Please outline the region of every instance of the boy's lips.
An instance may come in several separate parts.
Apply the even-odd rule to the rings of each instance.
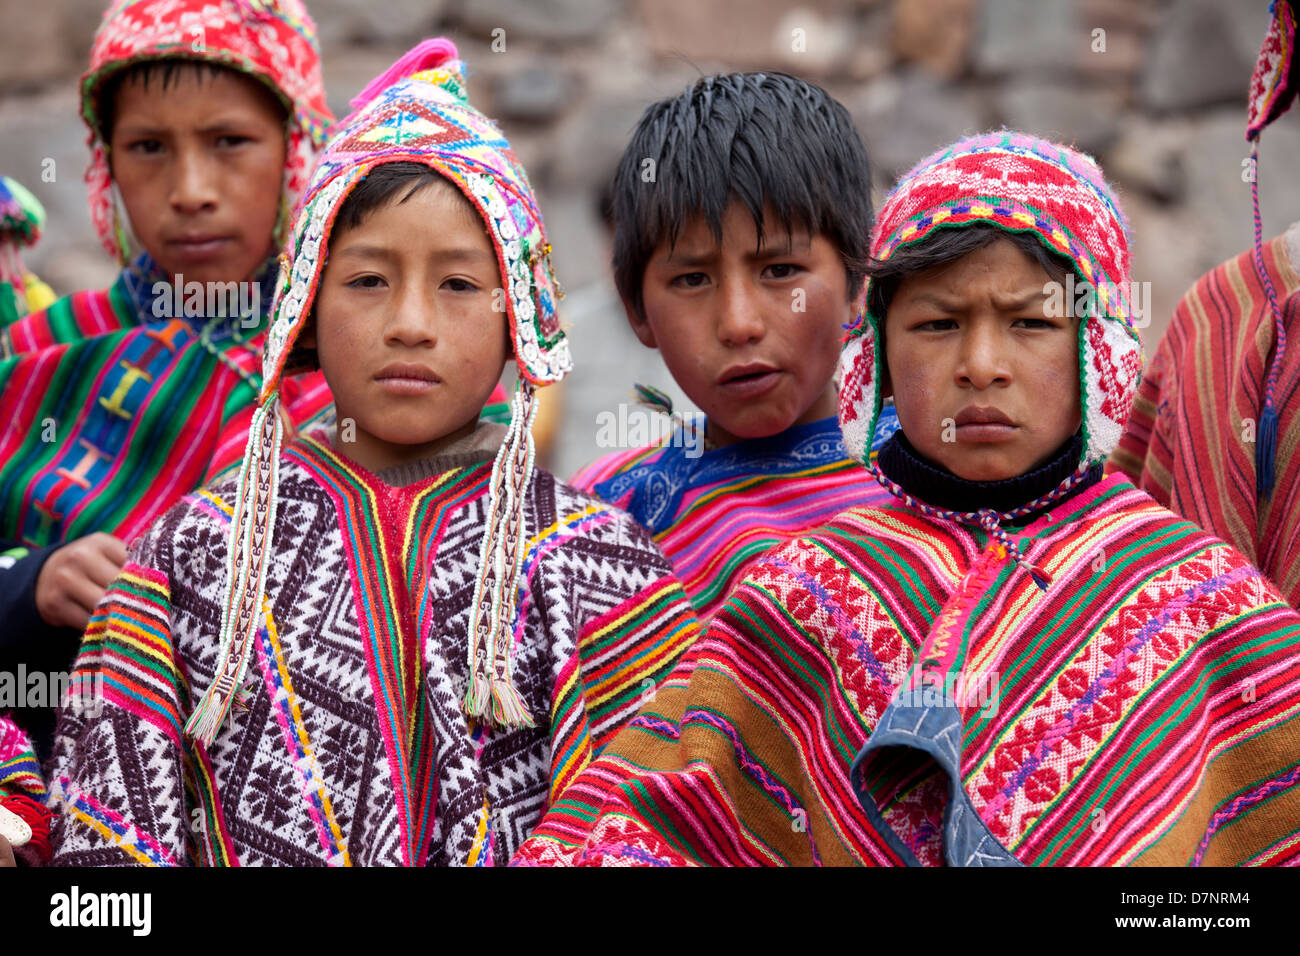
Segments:
[[[1011,439],[1019,427],[1004,413],[994,407],[968,406],[958,413],[954,420],[959,440],[966,442],[999,442]]]
[[[384,389],[397,394],[420,394],[430,391],[442,382],[439,376],[427,367],[412,363],[391,363],[375,374],[374,380]]]
[[[718,376],[717,385],[728,396],[738,399],[746,399],[758,397],[775,388],[780,379],[781,371],[767,363],[753,362],[728,367]]]
[[[182,260],[194,262],[201,262],[222,255],[233,241],[232,237],[212,235],[187,235],[165,240],[166,245]]]

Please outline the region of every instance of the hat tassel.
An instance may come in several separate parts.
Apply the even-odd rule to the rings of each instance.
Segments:
[[[532,474],[535,451],[531,429],[537,409],[533,384],[521,379],[512,401],[512,414],[509,429],[494,462],[489,484],[489,512],[475,588],[467,652],[468,680],[462,705],[465,713],[499,727],[534,727],[534,721],[513,681],[512,652],[518,588],[517,582],[524,551],[523,511],[526,488]]]
[[[195,706],[183,731],[205,746],[211,746],[237,698],[246,697],[243,684],[262,610],[272,535],[277,507],[278,465],[283,432],[278,399],[274,397],[254,412],[240,473],[231,528],[221,626],[221,650],[214,678]]]

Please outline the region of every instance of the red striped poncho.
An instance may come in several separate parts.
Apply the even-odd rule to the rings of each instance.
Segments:
[[[179,498],[241,459],[260,384],[264,315],[253,328],[241,328],[239,318],[155,318],[148,305],[147,282],[126,269],[108,290],[76,292],[0,331],[0,536],[40,547],[103,531],[130,541]],[[281,394],[286,415],[299,428],[332,414],[332,397],[319,371],[285,381]]]
[[[1270,498],[1260,501],[1256,493],[1256,436],[1265,383],[1277,344],[1273,315],[1250,250],[1204,275],[1180,301],[1165,335],[1144,374],[1128,424],[1108,467],[1123,472],[1162,504],[1232,544],[1270,577],[1293,607],[1300,608],[1300,406],[1300,288],[1300,227],[1298,223],[1285,235],[1264,244],[1264,262],[1283,309],[1291,343],[1282,360],[1275,399],[1279,419],[1274,488]]]
[[[681,439],[681,426],[666,443],[607,455],[573,475],[574,486],[598,495],[626,510],[652,532],[703,620],[712,616],[751,566],[767,550],[792,540],[848,509],[885,501],[889,495],[877,483],[863,480],[861,464],[849,458],[844,449],[837,420],[833,417],[788,429],[772,437],[743,441],[691,457],[689,443]],[[878,448],[899,426],[892,406],[883,408],[874,446]]]
[[[1300,855],[1300,618],[1240,553],[1162,508],[1117,475],[1062,502],[1018,533],[1030,561],[1048,570],[1053,582],[1045,594],[983,532],[913,513],[901,505],[851,511],[820,530],[769,555],[752,570],[676,673],[564,795],[517,855],[517,864],[946,864],[1050,865],[1295,863]],[[915,674],[925,675],[921,689],[907,694]]]

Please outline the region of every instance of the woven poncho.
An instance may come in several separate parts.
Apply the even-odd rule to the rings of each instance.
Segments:
[[[1274,0],[1271,25],[1251,80],[1246,136],[1252,144],[1252,197],[1255,231],[1254,249],[1224,263],[1200,279],[1180,302],[1144,378],[1123,437],[1110,462],[1166,506],[1230,542],[1267,573],[1296,608],[1300,606],[1300,478],[1300,356],[1286,345],[1300,313],[1300,224],[1293,225],[1286,235],[1264,242],[1259,205],[1258,141],[1264,129],[1290,108],[1300,88],[1300,69],[1296,54],[1296,16],[1287,0]]]
[[[659,445],[613,453],[580,470],[571,480],[574,486],[591,492],[626,510],[652,533],[705,621],[720,608],[727,595],[765,551],[795,538],[853,507],[879,503],[888,497],[879,486],[863,481],[859,464],[846,455],[835,418],[794,427],[768,438],[747,440],[692,456],[691,445],[678,432]],[[886,410],[876,431],[875,448],[888,439],[899,426],[891,408]]]
[[[1164,509],[1118,475],[1085,487],[1084,479],[1112,449],[1133,398],[1140,352],[1120,296],[1080,321],[1080,381],[1085,426],[1077,478],[1007,514],[957,514],[929,506],[890,481],[896,500],[880,508],[856,509],[763,558],[742,582],[670,681],[564,795],[517,857],[521,864],[1201,865],[1294,863],[1300,847],[1300,618],[1238,551]],[[885,204],[874,244],[877,258],[933,228],[979,222],[1033,234],[1089,276],[1126,280],[1128,251],[1122,216],[1096,165],[1066,147],[1004,132],[963,141],[930,157],[905,176]],[[846,350],[841,412],[847,448],[862,460],[880,402],[879,317],[866,315]]]
[[[530,728],[495,728],[463,714],[462,701],[473,674],[465,659],[484,527],[490,516],[492,463],[506,428],[484,424],[473,437],[421,464],[419,474],[372,474],[333,451],[321,435],[290,439],[279,457],[279,508],[241,704],[207,745],[182,732],[189,709],[223,664],[215,633],[224,605],[226,552],[239,485],[234,475],[182,500],[143,536],[91,621],[73,675],[73,686],[102,686],[101,713],[62,707],[54,755],[47,767],[55,865],[503,865],[556,797],[652,692],[697,633],[693,611],[650,537],[626,515],[534,469],[524,493],[524,556],[512,654],[514,683],[535,722]]]
[[[260,356],[273,284],[273,264],[261,277],[260,311],[248,321],[232,316],[158,318],[153,307],[158,282],[168,283],[144,256],[106,289],[74,293],[0,333],[0,536],[42,547],[103,530],[129,541],[183,495],[240,460],[261,382]],[[307,427],[332,415],[332,397],[319,372],[294,378],[285,389],[285,409],[293,428]]]

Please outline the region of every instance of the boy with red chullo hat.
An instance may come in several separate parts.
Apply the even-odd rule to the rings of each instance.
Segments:
[[[893,505],[852,510],[758,562],[694,647],[689,685],[664,687],[563,795],[516,857],[518,864],[667,865],[1214,865],[1295,863],[1300,840],[1300,619],[1263,575],[1233,548],[1169,512],[1119,475],[1101,476],[1128,413],[1141,369],[1140,345],[1128,310],[1129,260],[1126,221],[1097,164],[1071,148],[1003,131],[965,139],[923,160],[900,181],[881,209],[865,306],[843,355],[840,418],[846,447],[895,498]],[[870,461],[870,439],[885,396],[892,393],[901,428]],[[1092,307],[1061,308],[1069,273],[1095,290]]]
[[[116,0],[105,10],[80,87],[81,113],[88,127],[91,162],[86,175],[91,217],[103,246],[123,267],[112,287],[72,294],[0,328],[0,674],[67,673],[87,620],[125,559],[127,545],[177,500],[239,459],[261,385],[260,354],[276,277],[281,234],[330,124],[313,21],[299,0]],[[321,375],[313,373],[290,380],[283,389],[285,417],[294,428],[329,418],[333,401]],[[13,727],[0,743],[0,802],[40,794],[39,778]],[[14,709],[11,717],[29,732],[41,757],[51,752],[54,702]]]
[[[0,671],[67,672],[90,614],[125,558],[126,546],[174,502],[239,459],[260,385],[259,355],[278,266],[278,240],[332,118],[325,100],[313,22],[299,0],[211,3],[198,0],[116,0],[103,15],[80,86],[82,115],[90,132],[91,162],[86,176],[92,221],[106,250],[123,266],[109,289],[77,292],[0,330]],[[286,386],[285,416],[296,427],[328,415],[332,399],[319,373],[297,378]],[[41,756],[49,753],[53,723],[51,706],[18,708],[14,716],[31,732]]]

